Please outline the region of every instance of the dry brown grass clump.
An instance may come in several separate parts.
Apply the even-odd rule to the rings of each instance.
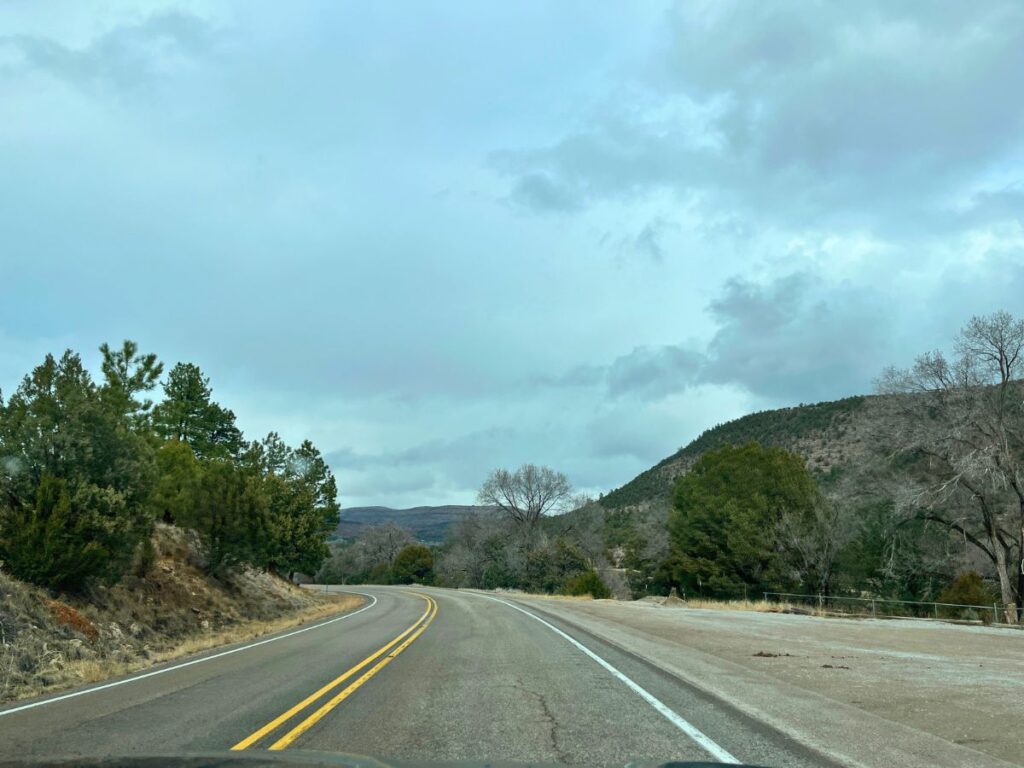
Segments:
[[[765,613],[811,613],[810,609],[803,607],[798,607],[790,603],[740,599],[734,600],[718,600],[698,598],[686,598],[687,607],[717,610],[751,611]]]
[[[826,616],[825,612],[812,607],[783,601],[777,602],[761,600],[738,599],[732,600],[721,600],[689,597],[676,603],[669,603],[669,598],[654,596],[649,596],[636,601],[667,607],[677,606],[681,608],[702,609],[728,611],[744,611],[764,613],[779,613],[820,616]]]
[[[99,631],[93,624],[74,608],[67,604],[58,600],[49,600],[48,605],[55,621],[59,625],[84,636],[88,641],[96,641],[99,636]]]

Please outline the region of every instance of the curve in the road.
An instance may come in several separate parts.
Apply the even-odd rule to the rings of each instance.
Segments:
[[[328,626],[353,617],[375,606],[378,601],[374,595],[358,592],[351,592],[370,599],[368,603],[357,610],[348,612],[343,615],[300,629],[276,635],[272,637],[234,647],[227,650],[203,656],[118,680],[34,701],[29,703],[0,710],[0,718],[28,710],[122,686],[196,665],[202,664]]]
[[[233,746],[231,750],[243,750],[255,744],[332,691],[386,653],[385,658],[320,707],[270,746],[269,750],[281,750],[288,746],[347,698],[404,650],[425,631],[437,613],[437,603],[428,596],[413,592],[408,592],[425,600],[427,604],[425,611],[413,624],[383,646],[301,701],[273,719]]]

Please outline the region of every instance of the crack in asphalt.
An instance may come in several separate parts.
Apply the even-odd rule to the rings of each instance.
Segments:
[[[514,687],[532,696],[539,702],[543,717],[547,724],[550,747],[557,757],[559,762],[565,764],[571,763],[570,755],[559,746],[558,734],[559,726],[550,708],[546,698],[543,694],[526,686],[522,679],[517,677]]]

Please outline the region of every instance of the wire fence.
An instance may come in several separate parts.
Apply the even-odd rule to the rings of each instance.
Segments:
[[[822,612],[875,617],[894,617],[976,621],[1000,624],[1000,614],[1007,607],[997,602],[985,605],[952,604],[939,602],[838,596],[833,595],[827,596],[790,593],[763,592],[765,602],[790,602],[797,601],[809,603]]]

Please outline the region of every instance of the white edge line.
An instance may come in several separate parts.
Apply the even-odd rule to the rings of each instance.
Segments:
[[[740,760],[720,746],[713,740],[627,676],[595,653],[566,633],[540,617],[514,604],[501,599],[477,592],[473,594],[501,603],[530,617],[544,625],[573,645],[596,662],[631,689],[687,736],[719,762],[726,763],[741,764]]]
[[[349,593],[371,598],[372,602],[353,612],[314,625],[234,648],[214,654],[116,681],[6,709],[0,711],[0,717],[35,708],[134,682],[194,665],[203,663],[310,631],[347,619],[373,607],[377,602],[377,598],[372,595],[356,592]]]

